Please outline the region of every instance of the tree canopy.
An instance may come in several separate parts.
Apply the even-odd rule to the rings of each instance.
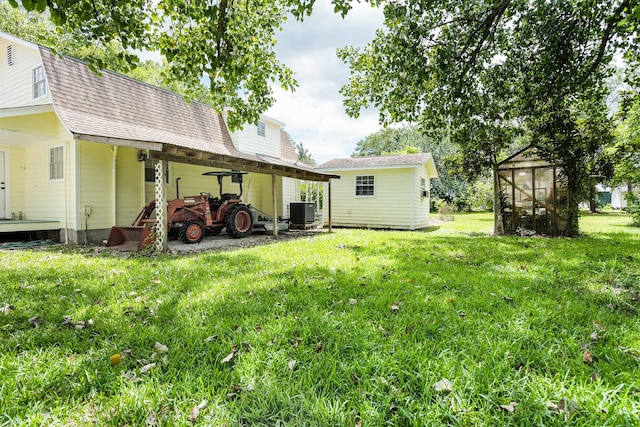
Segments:
[[[338,54],[352,69],[351,81],[342,88],[348,114],[357,116],[361,108],[373,105],[380,109],[382,122],[387,124],[404,120],[421,123],[425,129],[449,129],[452,140],[460,147],[465,170],[476,173],[494,165],[518,136],[526,133],[543,148],[542,155],[560,164],[570,178],[574,197],[579,198],[579,189],[591,171],[585,165],[608,137],[596,134],[590,124],[603,122],[601,114],[606,92],[605,80],[612,72],[611,63],[615,55],[624,53],[628,61],[635,61],[638,53],[638,36],[635,31],[640,7],[629,0],[554,0],[541,2],[518,0],[389,0],[384,7],[386,28],[378,31],[375,39],[364,48],[345,47]],[[570,233],[577,234],[577,202],[575,210]]]
[[[200,1],[182,0],[8,0],[13,7],[23,6],[28,11],[46,12],[60,33],[72,34],[89,46],[106,46],[113,42],[123,46],[122,61],[136,66],[135,51],[158,51],[166,60],[168,79],[181,82],[188,98],[197,99],[201,96],[201,83],[204,75],[208,82],[210,93],[210,104],[219,111],[229,110],[228,125],[234,130],[245,123],[258,121],[259,115],[274,103],[270,83],[277,83],[287,90],[295,88],[297,84],[290,69],[275,57],[276,33],[290,15],[300,19],[311,12],[315,0],[268,0],[262,1],[238,0],[204,0]],[[345,14],[350,8],[349,0],[332,0],[336,11]],[[89,58],[97,70],[104,65],[99,59]],[[65,54],[65,46],[61,46],[60,52]]]

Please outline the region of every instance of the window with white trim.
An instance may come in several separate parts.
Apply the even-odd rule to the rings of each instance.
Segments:
[[[62,145],[58,147],[53,147],[49,149],[49,164],[50,180],[56,180],[63,179],[64,175],[63,173],[64,159],[63,154],[64,154]]]
[[[264,122],[260,121],[259,121],[257,125],[257,135],[260,136],[265,137],[266,135],[266,126]]]
[[[372,175],[362,175],[360,176],[356,176],[356,183],[355,196],[375,196],[375,177]]]
[[[43,66],[38,66],[32,70],[33,95],[33,99],[37,99],[46,95],[46,80]]]

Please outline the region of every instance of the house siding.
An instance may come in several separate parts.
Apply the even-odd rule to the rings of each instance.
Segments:
[[[337,226],[381,228],[412,229],[412,183],[413,169],[376,169],[352,171],[335,171],[341,175],[341,179],[332,181],[332,224]],[[375,179],[375,196],[355,196],[356,175],[373,175]],[[325,218],[328,220],[328,212],[325,210]],[[329,207],[325,205],[325,209]]]
[[[120,225],[130,225],[137,216],[143,207],[144,193],[144,170],[144,163],[137,161],[137,150],[132,148],[124,147],[119,147],[117,155],[116,173],[117,179],[116,183],[117,189],[116,204],[117,208],[116,223]]]
[[[415,171],[413,180],[414,186],[413,196],[414,206],[414,225],[413,229],[419,229],[427,227],[429,222],[430,204],[430,179],[425,168],[417,168],[413,170]],[[421,178],[425,180],[425,188],[429,193],[429,197],[422,197],[420,184]]]
[[[282,194],[283,204],[281,208],[281,215],[286,218],[290,218],[290,203],[295,202],[299,200],[299,193],[298,195],[299,183],[301,181],[294,179],[286,177],[282,179]]]
[[[32,69],[42,63],[38,51],[19,43],[15,43],[7,39],[0,37],[0,93],[2,93],[0,100],[0,108],[6,108],[47,104],[52,103],[48,88],[46,96],[33,100]],[[13,65],[8,65],[7,58],[7,46],[12,45],[13,57]]]
[[[107,229],[114,225],[113,220],[113,173],[112,169],[113,161],[113,146],[82,141],[79,144],[79,198],[76,210],[79,221],[77,230],[90,229]],[[82,210],[85,206],[91,207],[91,215],[85,219]]]
[[[24,199],[24,213],[27,219],[54,220],[65,224],[65,203],[66,197],[65,186],[69,178],[67,164],[64,170],[64,178],[59,180],[49,180],[49,149],[54,147],[63,146],[65,163],[67,163],[69,144],[59,143],[41,143],[30,145],[24,148],[24,191],[28,190],[29,197]]]
[[[271,122],[267,120],[262,120],[266,126],[266,132],[264,137],[257,134],[257,126],[254,124],[246,124],[243,129],[235,132],[231,134],[232,141],[239,151],[252,154],[262,154],[274,157],[280,157],[281,153],[280,130],[280,125]]]

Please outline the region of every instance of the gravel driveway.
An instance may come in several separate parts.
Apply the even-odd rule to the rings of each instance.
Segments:
[[[224,232],[218,236],[206,236],[200,243],[194,244],[185,244],[179,240],[170,240],[168,246],[169,252],[175,254],[200,252],[202,251],[223,250],[245,248],[304,237],[313,236],[328,231],[325,229],[311,229],[307,230],[296,230],[280,231],[277,238],[269,234],[253,234],[247,237],[239,239],[232,238]]]

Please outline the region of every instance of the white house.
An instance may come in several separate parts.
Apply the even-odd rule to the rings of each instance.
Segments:
[[[196,102],[188,103],[180,96],[112,72],[103,71],[101,76],[93,73],[83,61],[55,56],[47,49],[0,32],[0,188],[0,220],[0,232],[43,230],[58,230],[63,242],[102,241],[113,225],[130,225],[142,206],[159,195],[167,199],[175,198],[179,186],[180,196],[204,192],[218,193],[217,182],[201,173],[215,169],[230,169],[249,172],[244,181],[244,199],[269,215],[286,216],[289,202],[298,200],[297,180],[326,181],[333,177],[300,163],[281,122],[267,117],[234,133],[229,132],[222,116],[206,105]],[[155,175],[154,166],[162,171],[162,180]]]
[[[371,157],[359,157],[335,159],[318,166],[318,171],[341,175],[341,180],[331,182],[331,196],[332,224],[336,226],[414,230],[428,227],[430,204],[430,180],[438,177],[433,157],[428,153],[412,154]],[[326,196],[324,207],[330,208]]]

